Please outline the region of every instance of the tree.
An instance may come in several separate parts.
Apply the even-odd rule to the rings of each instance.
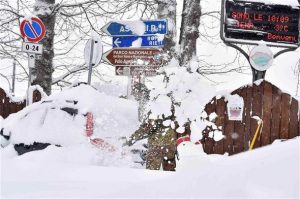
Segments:
[[[182,66],[184,65],[188,65],[188,63],[195,55],[196,57],[196,50],[197,40],[199,37],[199,31],[200,19],[201,13],[200,0],[184,0],[183,5],[182,18],[180,30],[180,34],[179,43],[181,51],[180,61],[180,65]]]
[[[33,78],[32,85],[40,85],[47,94],[51,94],[52,74],[54,70],[53,66],[54,50],[54,44],[55,28],[54,30],[56,19],[56,15],[54,11],[55,7],[55,0],[36,0],[36,4],[34,6],[34,12],[43,22],[45,24],[46,32],[45,36],[41,43],[43,46],[43,55],[36,58],[35,67],[32,72]]]
[[[150,18],[154,12],[154,2],[141,0],[127,1],[115,0],[117,1],[105,0],[80,0],[70,3],[62,1],[56,2],[53,0],[33,0],[29,1],[21,0],[4,0],[0,2],[0,57],[17,60],[17,65],[23,70],[18,72],[18,80],[21,81],[28,79],[27,60],[27,56],[20,51],[21,41],[23,40],[19,32],[18,28],[23,17],[34,14],[41,18],[46,25],[47,33],[45,37],[42,41],[45,50],[41,56],[37,58],[36,67],[33,71],[33,84],[40,84],[47,93],[51,94],[51,86],[55,84],[62,86],[70,84],[69,79],[87,70],[87,67],[79,53],[83,54],[82,47],[84,43],[91,35],[92,29],[100,34],[100,26],[99,19],[105,21],[108,19],[121,19],[124,17],[132,17],[132,13],[138,14],[141,18],[143,17]],[[95,69],[95,73],[101,79],[101,73]]]

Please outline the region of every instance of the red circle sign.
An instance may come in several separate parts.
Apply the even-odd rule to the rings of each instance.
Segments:
[[[21,22],[20,29],[21,35],[25,38],[30,42],[38,42],[43,39],[43,38],[45,34],[45,26],[41,20],[39,18],[35,17],[31,17],[31,19],[25,19]]]

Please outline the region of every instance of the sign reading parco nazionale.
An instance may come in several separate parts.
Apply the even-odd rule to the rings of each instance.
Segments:
[[[116,71],[116,75],[133,76],[138,73],[142,73],[146,76],[154,76],[159,67],[163,64],[162,55],[163,53],[161,49],[165,43],[164,39],[164,35],[168,33],[168,27],[167,20],[163,19],[157,20],[133,21],[114,21],[110,22],[103,27],[102,31],[109,35],[113,37],[112,40],[112,47],[114,48],[106,52],[103,56],[103,60],[110,64],[115,66]]]
[[[223,23],[221,35],[226,42],[239,43],[256,44],[260,41],[267,42],[270,46],[289,47],[298,47],[300,43],[299,38],[299,27],[300,7],[285,5],[268,4],[261,1],[256,2],[244,0],[225,0],[223,11]]]

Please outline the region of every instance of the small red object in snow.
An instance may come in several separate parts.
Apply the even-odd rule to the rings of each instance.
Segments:
[[[183,142],[188,141],[190,142],[191,141],[189,136],[183,136],[185,137],[181,137],[176,140],[176,144],[177,146]]]
[[[86,135],[89,139],[91,144],[98,148],[105,149],[109,151],[109,152],[113,152],[116,151],[114,146],[104,141],[103,139],[99,138],[91,138],[92,134],[93,136],[94,125],[94,121],[93,114],[90,112],[88,112],[86,118],[87,116],[86,129]]]
[[[88,112],[87,115],[86,130],[86,136],[89,137],[93,134],[93,129],[94,125],[93,120],[93,114],[90,112]]]

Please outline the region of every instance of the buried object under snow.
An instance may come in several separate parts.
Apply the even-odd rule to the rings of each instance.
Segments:
[[[29,151],[42,149],[50,145],[63,146],[72,146],[80,144],[89,144],[93,143],[99,146],[107,143],[120,149],[124,141],[120,138],[127,136],[136,129],[138,124],[137,111],[137,106],[136,102],[107,95],[98,91],[87,85],[80,85],[80,86],[69,88],[59,93],[54,94],[44,99],[40,102],[35,103],[25,108],[20,112],[11,115],[3,121],[3,135],[9,136],[9,142],[14,145],[20,154]],[[86,131],[87,113],[92,111],[94,124],[92,137],[88,138]]]

